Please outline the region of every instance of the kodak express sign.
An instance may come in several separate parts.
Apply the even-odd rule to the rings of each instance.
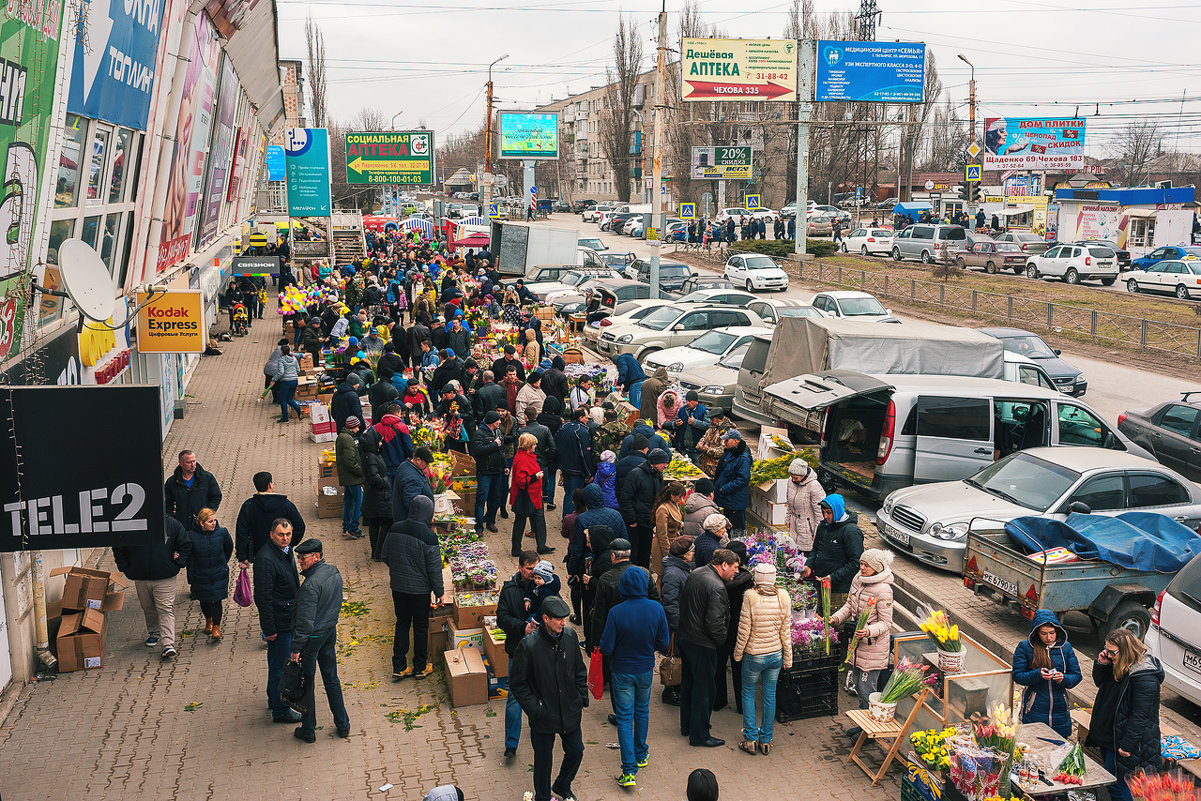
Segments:
[[[169,290],[160,295],[156,294],[154,300],[139,311],[137,319],[137,350],[143,353],[202,353],[206,346],[206,328],[204,323],[202,294],[200,290]],[[144,293],[138,293],[137,300],[139,308],[150,298]]]

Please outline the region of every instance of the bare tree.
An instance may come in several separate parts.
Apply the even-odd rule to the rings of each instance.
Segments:
[[[600,118],[600,139],[603,150],[612,170],[615,190],[620,201],[629,202],[632,166],[630,152],[635,124],[634,97],[642,70],[643,46],[634,24],[623,17],[620,21],[614,41],[614,68],[605,70],[609,84],[605,96],[605,107]]]
[[[369,107],[360,109],[347,124],[342,124],[334,120],[327,120],[330,133],[331,163],[332,167],[331,180],[331,190],[335,205],[343,207],[354,207],[368,213],[373,210],[381,196],[381,187],[348,183],[346,169],[346,132],[368,132],[385,130],[389,121],[381,110]]]
[[[1157,122],[1153,121],[1131,123],[1117,133],[1109,149],[1112,155],[1116,160],[1114,177],[1119,184],[1125,186],[1136,186],[1146,183],[1151,174],[1151,162],[1162,154],[1164,137]]]
[[[324,40],[322,32],[310,15],[305,22],[305,35],[307,44],[309,91],[311,110],[311,123],[314,128],[326,128],[328,121],[327,90]]]

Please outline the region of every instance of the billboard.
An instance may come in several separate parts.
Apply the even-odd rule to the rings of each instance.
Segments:
[[[164,293],[156,295],[152,303],[145,305],[151,297],[143,292],[137,293],[138,312],[136,328],[137,336],[137,350],[141,353],[202,353],[206,346],[206,328],[204,320],[202,291],[198,290],[170,290]]]
[[[691,179],[724,179],[749,180],[752,174],[753,150],[752,146],[703,146],[691,148]]]
[[[153,2],[128,3],[117,0],[90,0],[87,4],[87,36],[75,36],[74,56],[67,103],[67,111],[140,130],[145,129],[155,83],[155,69],[165,3]]]
[[[762,101],[796,101],[797,73],[797,44],[795,40],[751,39],[710,39],[684,38],[682,44],[682,99],[688,101],[751,100]]]
[[[350,132],[346,134],[346,165],[347,183],[354,184],[429,185],[433,183],[435,145],[433,131]]]
[[[266,156],[265,160],[268,174],[268,181],[281,181],[285,179],[285,167],[284,148],[279,145],[269,145],[266,149]]]
[[[1046,170],[1077,169],[1085,166],[1085,119],[1055,118],[1036,119],[1016,118],[988,118],[984,119],[985,133],[984,167],[989,170]]]
[[[558,113],[502,112],[497,115],[498,158],[531,159],[558,159]]]
[[[226,58],[223,63],[216,114],[216,128],[209,153],[207,182],[199,222],[198,249],[210,242],[216,235],[219,226],[223,199],[226,192],[234,142],[234,120],[241,91],[237,76],[230,59]]]
[[[822,102],[866,101],[872,102],[917,103],[923,102],[925,54],[924,43],[819,40],[818,45],[815,101]]]
[[[285,136],[286,188],[289,216],[330,216],[332,206],[330,181],[331,177],[328,132],[324,129],[289,128]]]

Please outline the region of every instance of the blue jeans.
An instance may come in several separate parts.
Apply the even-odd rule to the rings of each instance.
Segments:
[[[1111,801],[1132,801],[1132,796],[1129,787],[1125,781],[1125,777],[1119,773],[1117,763],[1117,751],[1101,748],[1101,752],[1105,769],[1119,778],[1117,782],[1107,787]]]
[[[315,675],[319,666],[330,709],[337,729],[343,731],[349,730],[350,724],[337,671],[336,652],[336,626],[311,636],[300,652],[304,675],[307,682],[307,706],[302,718],[300,729],[303,733],[310,735],[315,734],[316,724],[315,699]]]
[[[614,672],[612,676],[611,687],[616,713],[622,773],[637,773],[637,762],[648,754],[647,737],[649,722],[649,703],[653,672],[641,674],[625,674]]]
[[[587,483],[587,477],[582,475],[575,475],[564,472],[562,484],[563,490],[563,503],[562,507],[564,516],[573,513],[574,507],[572,496],[575,490],[584,487]]]
[[[277,387],[279,391],[279,399],[281,410],[281,420],[287,423],[289,406],[295,409],[298,416],[300,416],[302,412],[300,405],[293,399],[298,385],[298,380],[294,379],[292,380],[277,382]]]
[[[495,525],[497,510],[503,500],[503,493],[506,480],[506,476],[502,474],[496,475],[478,475],[474,517],[476,530],[481,531],[485,525]]]
[[[782,653],[778,651],[773,653],[760,655],[744,654],[742,661],[742,684],[743,736],[745,741],[771,743],[773,738],[777,682],[783,664]],[[756,687],[762,682],[762,723],[756,727]]]
[[[290,658],[292,637],[292,631],[278,632],[275,640],[267,642],[268,679],[266,688],[268,703],[274,715],[283,714],[290,707],[279,697],[278,684],[284,667]]]
[[[636,408],[640,408],[641,404],[642,381],[638,381],[631,385],[628,392],[628,397],[631,404]]]
[[[522,710],[515,696],[510,692],[506,700],[505,715],[505,749],[516,749],[519,744],[522,715]]]
[[[349,485],[344,487],[343,518],[342,526],[344,532],[359,534],[359,528],[363,499],[363,490],[362,485]]]

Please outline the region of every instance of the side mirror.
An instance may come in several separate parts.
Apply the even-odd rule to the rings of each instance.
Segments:
[[[1057,356],[1061,356],[1061,350],[1059,349],[1053,349],[1053,353]]]
[[[672,329],[673,332],[679,332],[685,330],[684,324],[676,324]]]
[[[1086,503],[1079,501],[1073,501],[1068,506],[1069,513],[1087,514],[1091,514],[1091,507]]]
[[[699,272],[694,271],[691,273],[691,277],[696,278],[700,277],[699,276]]]

